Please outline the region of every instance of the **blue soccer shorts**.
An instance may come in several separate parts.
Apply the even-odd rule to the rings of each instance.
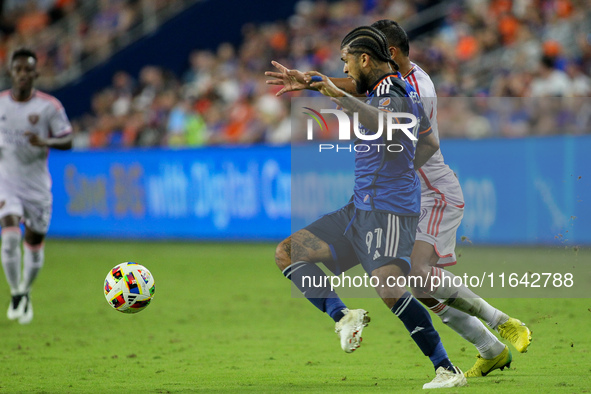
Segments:
[[[359,264],[363,266],[364,270],[369,274],[379,267],[390,264],[395,264],[401,267],[407,276],[410,271],[410,256],[414,245],[418,220],[418,216],[402,216],[382,211],[368,211],[357,209],[352,202],[338,210],[323,216],[304,228],[329,245],[333,259],[322,263],[334,274],[338,275]]]

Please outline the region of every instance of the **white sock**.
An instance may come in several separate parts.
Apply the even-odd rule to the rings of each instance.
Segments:
[[[495,335],[489,331],[479,319],[475,317],[441,303],[428,309],[432,311],[447,325],[465,339],[476,347],[482,357],[486,359],[492,359],[501,353],[504,349],[505,345],[497,339]]]
[[[11,295],[19,294],[19,287],[21,275],[21,230],[17,227],[5,227],[1,233],[1,256],[2,264],[6,278],[10,288]]]
[[[501,324],[507,321],[509,317],[499,310],[493,307],[462,284],[456,287],[453,280],[456,276],[450,272],[437,267],[432,267],[432,280],[435,279],[434,284],[440,284],[432,289],[428,288],[430,294],[436,299],[441,300],[447,305],[473,316],[475,316],[485,321],[491,327],[495,329]],[[462,282],[458,280],[456,284]]]
[[[26,243],[24,245],[24,253],[23,264],[24,262],[23,277],[22,290],[25,294],[29,292],[33,283],[44,263],[44,244],[35,245],[33,246]]]

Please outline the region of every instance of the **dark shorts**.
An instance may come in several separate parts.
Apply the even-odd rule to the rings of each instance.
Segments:
[[[323,262],[333,274],[338,275],[359,264],[363,266],[364,270],[369,274],[374,270],[384,265],[393,264],[399,265],[407,275],[410,271],[410,256],[414,245],[418,218],[414,216],[400,216],[386,212],[358,210],[352,202],[340,209],[326,215],[304,228],[329,245],[333,257],[332,261]]]

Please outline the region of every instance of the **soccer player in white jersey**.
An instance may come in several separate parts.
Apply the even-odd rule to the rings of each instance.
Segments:
[[[455,331],[478,348],[479,354],[476,364],[465,375],[471,377],[485,376],[494,369],[502,369],[511,364],[512,356],[507,346],[501,343],[476,317],[483,319],[490,327],[496,330],[521,352],[525,352],[531,341],[531,332],[519,320],[511,318],[464,287],[460,289],[441,287],[428,294],[418,289],[413,289],[414,296],[418,298]],[[415,245],[411,257],[417,268],[423,272],[411,272],[412,275],[454,276],[442,268],[456,264],[455,246],[456,242],[456,232],[463,216],[464,202],[460,183],[452,170],[445,163],[440,149],[429,158],[425,164],[417,170],[421,181],[421,218],[418,226]],[[404,30],[393,20],[379,20],[372,25],[380,30],[387,36],[393,59],[399,64],[401,74],[415,89],[422,99],[425,111],[428,115],[437,138],[438,138],[437,115],[437,95],[429,75],[409,59],[409,40]]]
[[[32,285],[44,263],[44,239],[50,222],[52,206],[51,180],[47,165],[49,147],[64,150],[70,149],[72,145],[71,126],[63,107],[56,98],[34,89],[33,84],[38,75],[37,68],[37,56],[29,49],[19,49],[12,54],[9,66],[9,72],[11,79],[11,89],[0,92],[0,209],[1,245],[1,260],[12,297],[6,316],[11,320],[18,319],[21,324],[29,324],[34,316],[30,295]],[[20,226],[22,222],[25,228],[22,257],[23,267],[21,280],[21,242],[23,238]]]
[[[435,276],[453,278],[453,274],[441,268],[456,263],[455,249],[457,229],[463,216],[463,196],[459,182],[451,169],[445,164],[440,150],[425,160],[421,157],[420,142],[416,154],[415,163],[421,182],[421,211],[414,249],[412,254],[413,270],[410,275],[426,277]],[[509,348],[500,342],[482,323],[478,318],[482,319],[492,328],[498,331],[502,337],[508,340],[521,352],[525,352],[531,341],[531,332],[524,324],[493,307],[464,286],[460,287],[439,286],[431,293],[413,288],[414,295],[461,336],[475,345],[480,353],[474,366],[464,374],[468,377],[485,376],[493,370],[511,366],[512,357]],[[399,71],[421,96],[426,113],[429,117],[438,140],[437,121],[436,92],[430,76],[409,60],[409,43],[406,33],[395,21],[382,20],[371,25],[382,31],[388,39],[392,57],[400,67]],[[267,81],[268,84],[283,86],[278,95],[291,91],[309,89],[310,78],[300,71],[288,69],[276,62],[272,62],[281,72],[267,72],[266,75],[277,79]],[[338,87],[349,92],[355,92],[355,87],[349,78],[330,78]],[[425,288],[430,288],[430,283],[425,282]]]

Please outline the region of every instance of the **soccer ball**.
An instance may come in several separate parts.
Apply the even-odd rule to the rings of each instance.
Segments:
[[[141,311],[147,307],[153,298],[155,289],[155,282],[153,277],[149,270],[142,265],[132,262],[125,262],[114,267],[107,275],[104,285],[104,293],[107,301],[112,307],[121,312],[126,313],[136,313]]]

